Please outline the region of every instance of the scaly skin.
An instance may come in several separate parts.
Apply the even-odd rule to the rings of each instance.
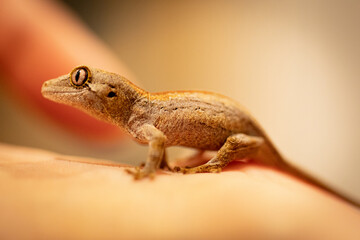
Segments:
[[[351,203],[358,206],[358,204],[339,194],[320,182],[287,163],[283,159],[259,125],[244,108],[229,98],[215,93],[195,91],[181,91],[157,93],[150,93],[141,89],[120,75],[85,66],[76,67],[70,74],[46,81],[43,85],[42,90],[43,96],[51,100],[76,107],[99,119],[115,124],[131,135],[137,142],[149,145],[149,153],[144,167],[130,172],[138,179],[154,176],[165,156],[165,148],[172,146],[182,146],[194,148],[201,150],[217,150],[217,155],[205,164],[191,168],[177,168],[173,170],[185,173],[214,172],[219,172],[231,161],[237,159],[250,158],[257,162],[283,170],[334,194]]]

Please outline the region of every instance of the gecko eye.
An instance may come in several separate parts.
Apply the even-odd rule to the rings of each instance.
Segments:
[[[84,85],[88,80],[90,76],[89,71],[87,67],[80,67],[75,69],[71,72],[70,77],[71,84],[75,86],[75,87],[79,87]]]

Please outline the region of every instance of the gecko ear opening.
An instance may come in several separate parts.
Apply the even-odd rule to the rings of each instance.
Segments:
[[[79,66],[71,71],[70,76],[70,83],[75,87],[81,87],[85,85],[91,77],[91,72],[88,67],[84,66]]]
[[[110,91],[107,96],[107,97],[112,98],[117,96],[118,95],[114,92],[112,91]]]

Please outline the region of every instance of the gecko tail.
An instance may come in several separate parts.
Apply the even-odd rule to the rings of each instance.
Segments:
[[[285,172],[295,176],[308,183],[314,185],[319,188],[328,192],[343,200],[348,203],[349,203],[358,208],[360,208],[360,204],[356,201],[352,199],[344,194],[328,186],[321,181],[314,177],[304,171],[300,170],[299,168],[292,165],[287,162],[284,161],[275,167]]]
[[[259,154],[259,163],[278,169],[284,172],[294,176],[306,182],[330,193],[350,204],[360,209],[360,203],[333,189],[329,187],[325,184],[316,178],[307,173],[299,168],[287,162],[277,151],[271,142],[266,142],[269,144],[266,144],[260,149]]]

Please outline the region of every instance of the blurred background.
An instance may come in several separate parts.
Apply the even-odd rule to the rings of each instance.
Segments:
[[[63,45],[76,41],[80,42],[77,53],[83,56],[81,64],[87,64],[117,72],[136,82],[141,87],[152,92],[172,90],[203,90],[219,92],[236,100],[247,108],[257,118],[280,151],[288,160],[359,200],[360,196],[360,97],[360,1],[304,1],[300,0],[278,1],[115,1],[108,0],[98,1],[70,0],[66,1],[47,1],[46,13],[51,15],[50,9],[65,12],[62,16],[62,27],[72,21],[87,30],[81,41],[71,34],[57,34],[57,26],[51,26],[52,22],[43,21],[52,32],[50,40]],[[61,62],[54,51],[54,58],[42,58],[40,54],[31,60],[38,63],[37,68],[16,68],[24,65],[21,48],[32,45],[26,38],[15,37],[7,41],[13,28],[13,24],[28,16],[37,15],[37,7],[45,1],[16,1],[22,7],[17,9],[21,16],[16,18],[7,17],[12,7],[8,0],[0,2],[0,84],[0,142],[42,148],[66,154],[97,157],[135,164],[145,159],[147,149],[123,138],[120,133],[97,135],[92,133],[93,125],[85,126],[81,133],[65,111],[58,115],[43,108],[57,109],[58,105],[41,99],[40,88],[42,81],[70,72],[75,65]],[[111,57],[93,59],[92,48],[81,49],[81,43],[92,40],[86,36],[94,37]],[[37,86],[30,97],[27,89],[31,76],[36,76]],[[47,64],[64,66],[55,73],[49,71]],[[121,64],[114,66],[105,63],[109,58],[121,60]],[[114,129],[105,127],[103,132],[101,128],[93,132],[116,133]],[[177,150],[170,158],[184,154],[182,150]],[[90,131],[89,135],[84,134],[87,127]],[[8,52],[15,48],[17,52]],[[85,61],[89,55],[89,63]]]

